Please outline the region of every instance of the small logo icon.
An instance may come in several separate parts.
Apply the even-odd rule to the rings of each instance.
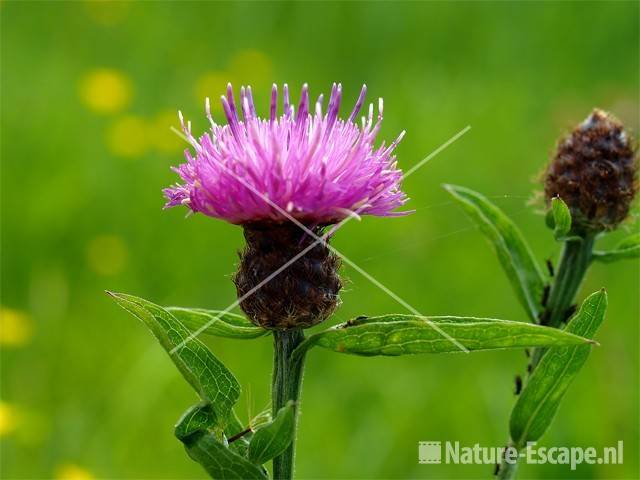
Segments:
[[[420,441],[419,444],[419,464],[441,464],[441,441]]]

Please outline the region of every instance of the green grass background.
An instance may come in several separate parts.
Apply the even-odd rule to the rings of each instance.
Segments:
[[[154,121],[159,113],[182,108],[198,132],[205,127],[199,82],[205,76],[253,84],[259,109],[266,113],[270,83],[288,82],[295,92],[308,81],[313,95],[328,91],[332,81],[342,81],[348,110],[365,81],[371,96],[385,98],[385,120],[381,137],[391,139],[404,128],[408,133],[397,150],[400,167],[408,169],[468,124],[472,130],[407,180],[404,186],[417,213],[405,218],[352,221],[334,238],[337,248],[424,314],[474,315],[526,320],[487,242],[441,188],[442,183],[462,184],[490,196],[519,223],[541,262],[560,250],[528,201],[538,186],[534,181],[560,135],[598,106],[615,112],[634,133],[638,128],[638,2],[424,3],[368,2],[340,3],[249,3],[160,2],[103,4],[5,1],[2,5],[2,305],[27,315],[34,334],[20,345],[2,349],[2,400],[16,411],[15,427],[1,439],[3,478],[52,478],[63,464],[75,464],[99,478],[201,478],[204,472],[187,457],[172,432],[173,423],[197,398],[146,329],[103,294],[104,289],[129,292],[162,304],[224,308],[236,299],[231,279],[242,243],[241,229],[200,215],[185,219],[183,210],[162,211],[161,189],[177,179],[169,168],[183,159],[166,124]],[[361,358],[315,350],[307,362],[296,471],[301,478],[488,478],[492,466],[418,465],[416,444],[421,440],[458,440],[464,444],[504,445],[515,374],[524,372],[525,356],[518,351],[396,358]],[[546,446],[607,446],[625,440],[624,465],[607,466],[523,466],[521,478],[639,478],[639,262],[628,262],[592,267],[580,297],[606,285],[610,306],[596,350],[568,393],[555,422],[541,441]],[[271,342],[266,338],[251,341],[207,340],[237,376],[244,388],[240,409],[243,419],[264,409],[269,400]],[[120,111],[100,115],[87,107],[78,91],[83,78],[97,67],[117,70],[132,83],[132,101]],[[404,308],[351,268],[345,267],[343,304],[329,324],[358,315],[404,312]],[[129,114],[140,120],[169,148],[141,148],[139,154],[123,157],[109,144],[114,126]],[[602,243],[613,244],[625,232],[616,232]],[[117,238],[104,246],[97,238]]]

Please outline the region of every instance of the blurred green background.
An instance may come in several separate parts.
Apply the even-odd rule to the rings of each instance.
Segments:
[[[231,279],[242,243],[241,229],[200,215],[185,219],[185,210],[162,211],[161,189],[177,179],[168,167],[182,162],[183,143],[169,131],[179,107],[193,120],[195,132],[204,129],[203,97],[217,98],[228,81],[253,85],[256,99],[266,113],[270,83],[288,82],[295,92],[307,81],[313,94],[327,93],[332,81],[342,81],[349,110],[362,83],[367,83],[371,97],[385,97],[385,121],[381,137],[389,139],[405,128],[407,135],[397,150],[400,165],[407,170],[468,124],[472,130],[406,181],[415,215],[396,219],[367,218],[347,225],[335,238],[336,247],[424,314],[474,315],[526,320],[487,242],[441,188],[442,182],[461,184],[485,193],[517,220],[541,261],[557,256],[558,248],[540,216],[527,203],[558,136],[598,106],[613,111],[635,133],[638,128],[638,3],[385,3],[212,3],[190,2],[106,3],[2,2],[2,390],[0,422],[3,478],[202,478],[204,474],[173,437],[173,423],[197,398],[150,334],[102,293],[104,289],[128,292],[162,304],[224,308],[236,299]],[[489,478],[492,466],[418,465],[418,440],[459,440],[464,445],[504,446],[515,373],[523,373],[526,361],[519,351],[397,358],[356,358],[317,350],[307,360],[296,472],[300,478]],[[601,447],[624,440],[624,465],[581,465],[574,473],[564,466],[523,466],[520,478],[639,478],[639,262],[593,266],[580,296],[606,285],[611,305],[595,351],[569,392],[543,445]],[[268,406],[272,342],[267,338],[252,341],[206,340],[239,378],[244,390],[239,409],[244,421]],[[403,312],[403,307],[347,266],[343,304],[330,323],[358,315]],[[602,243],[612,244],[625,233],[615,232]]]

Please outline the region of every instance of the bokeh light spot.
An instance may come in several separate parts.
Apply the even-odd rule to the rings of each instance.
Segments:
[[[226,85],[232,81],[228,73],[221,72],[207,72],[197,79],[194,89],[194,93],[196,97],[197,102],[202,103],[206,97],[210,97],[212,110],[222,111],[220,104],[220,96],[226,92]]]
[[[148,126],[143,118],[132,115],[128,115],[117,119],[108,130],[106,140],[109,151],[115,155],[122,157],[131,158],[139,157],[148,151],[150,145],[149,130]]]
[[[4,437],[9,435],[15,431],[17,427],[19,420],[19,415],[16,409],[11,405],[5,402],[0,402],[0,437]]]
[[[128,77],[122,73],[112,69],[100,68],[89,72],[81,79],[79,89],[80,97],[85,106],[97,113],[104,114],[115,113],[127,107],[131,101],[132,95],[132,84]]]
[[[91,480],[95,479],[95,476],[85,469],[77,465],[68,463],[70,464],[62,464],[56,468],[55,477],[56,480]]]
[[[270,59],[263,53],[257,50],[243,50],[232,57],[229,65],[229,69],[234,78],[237,78],[241,84],[245,85],[249,84],[256,88],[262,88],[266,83],[270,87],[272,74],[272,64]]]
[[[0,310],[0,345],[7,346],[20,346],[26,344],[32,336],[33,332],[33,326],[31,320],[27,314],[17,310],[2,307]]]
[[[106,276],[115,275],[123,271],[127,263],[128,257],[128,250],[122,238],[114,235],[101,235],[91,240],[87,247],[86,254],[88,266],[97,274]]]

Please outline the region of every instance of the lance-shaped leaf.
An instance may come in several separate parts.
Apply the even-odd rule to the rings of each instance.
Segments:
[[[485,197],[478,193],[463,187],[451,185],[443,186],[463,208],[489,240],[493,246],[518,298],[532,321],[536,322],[539,314],[543,308],[541,304],[545,282],[542,272],[535,260],[528,245],[518,228],[502,211]]]
[[[520,395],[511,414],[510,423],[510,431],[512,439],[518,447],[524,446],[528,441],[536,441],[541,437],[551,423],[562,399],[567,389],[582,367],[587,359],[591,348],[590,344],[549,349],[545,352]],[[565,331],[588,338],[592,338],[604,319],[607,303],[606,292],[602,290],[591,295],[584,301],[579,310],[572,318],[566,327]]]
[[[268,330],[256,326],[243,316],[228,312],[219,311],[194,308],[172,307],[165,307],[166,310],[176,317],[179,321],[193,332],[200,332],[204,334],[221,337],[244,339],[250,339],[259,337],[267,334]]]
[[[203,467],[212,478],[224,480],[239,479],[254,479],[261,480],[267,478],[265,471],[260,467],[250,462],[234,451],[217,438],[211,429],[216,423],[215,414],[209,403],[203,403],[190,408],[182,417],[176,426],[175,434],[182,441],[189,456]]]
[[[598,261],[608,263],[624,259],[640,258],[640,233],[635,233],[623,239],[614,249],[607,251],[597,251],[593,252],[593,258]]]
[[[280,409],[274,419],[257,430],[254,433],[248,448],[248,459],[257,464],[262,464],[284,452],[292,442],[295,431],[295,415],[294,411],[295,407],[294,403],[290,401],[287,405]]]
[[[294,353],[297,357],[313,346],[319,346],[336,352],[368,356],[377,355],[394,356],[408,354],[435,353],[445,353],[465,351],[534,347],[538,346],[546,347],[583,344],[590,341],[579,336],[560,330],[528,323],[484,318],[444,316],[440,317],[424,317],[412,315],[388,315],[379,317],[360,317],[312,335],[299,346]]]
[[[222,424],[227,420],[233,406],[237,401],[240,394],[240,386],[233,375],[213,354],[201,341],[191,335],[190,331],[170,313],[161,307],[138,297],[119,293],[108,292],[120,306],[141,320],[152,332],[170,356],[184,377],[198,393],[202,399],[208,401],[212,406],[218,420]]]

